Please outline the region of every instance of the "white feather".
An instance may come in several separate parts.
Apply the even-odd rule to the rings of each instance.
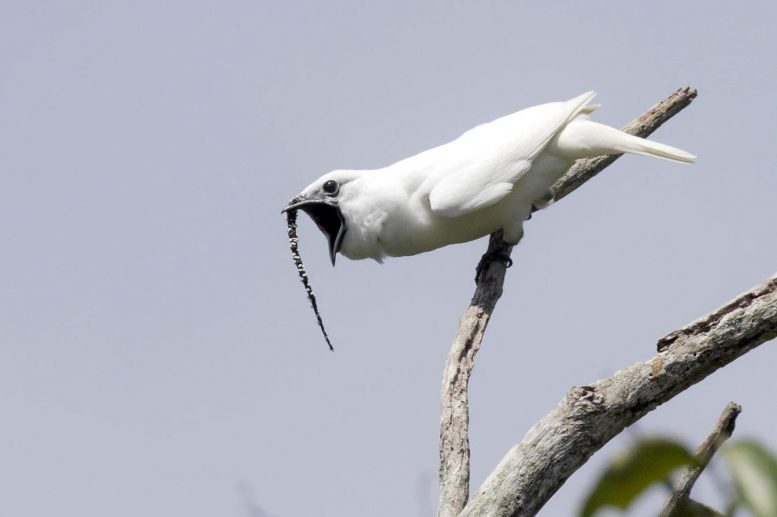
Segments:
[[[458,217],[492,205],[504,198],[513,190],[506,187],[514,184],[531,169],[532,162],[554,136],[579,114],[584,111],[589,101],[595,96],[595,92],[587,92],[569,101],[546,104],[523,110],[477,127],[465,133],[458,139],[447,145],[447,152],[434,178],[434,185],[430,193],[430,207],[436,214],[446,217]]]
[[[330,179],[339,183],[339,191],[336,199],[347,227],[339,252],[352,259],[413,255],[450,244],[469,241],[503,228],[507,242],[516,243],[523,233],[523,223],[535,208],[546,206],[552,201],[551,187],[578,158],[629,152],[684,162],[691,162],[695,156],[678,149],[630,135],[613,128],[590,121],[588,115],[599,106],[590,103],[596,93],[587,92],[568,101],[545,104],[526,109],[473,128],[453,141],[374,171],[334,171],[323,176],[302,191],[304,196],[324,196],[323,185]]]

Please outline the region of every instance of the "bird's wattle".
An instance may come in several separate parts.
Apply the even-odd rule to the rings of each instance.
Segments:
[[[330,257],[333,265],[335,264],[336,255],[340,248],[346,229],[346,225],[341,211],[337,203],[325,200],[311,199],[304,199],[302,200],[292,200],[292,202],[286,210],[293,209],[299,209],[307,213],[316,224],[322,233],[327,237]]]

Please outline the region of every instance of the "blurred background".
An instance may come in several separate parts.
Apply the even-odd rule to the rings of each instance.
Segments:
[[[529,222],[475,369],[471,389],[472,489],[477,488],[501,457],[573,385],[584,385],[653,354],[657,338],[724,303],[777,271],[774,128],[777,116],[776,3],[763,1],[735,7],[723,1],[625,3],[486,1],[371,2],[35,1],[5,0],[0,6],[0,393],[0,516],[355,516],[433,515],[437,494],[439,391],[442,366],[459,317],[472,295],[474,268],[487,243],[483,240],[409,258],[329,264],[324,238],[305,216],[300,224],[301,251],[336,351],[327,351],[291,261],[281,207],[313,179],[334,168],[376,168],[452,139],[475,125],[533,104],[570,98],[590,88],[599,91],[596,120],[620,127],[681,85],[698,87],[699,98],[652,137],[700,156],[692,167],[631,155]],[[568,481],[542,515],[573,515],[609,457],[641,435],[669,435],[695,447],[730,399],[744,405],[735,433],[777,449],[774,368],[777,352],[770,342],[656,410],[606,447]],[[665,492],[658,486],[634,505],[629,515],[654,515]],[[706,475],[693,495],[715,506],[720,492]]]

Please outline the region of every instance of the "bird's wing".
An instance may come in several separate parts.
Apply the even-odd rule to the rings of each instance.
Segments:
[[[516,181],[530,169],[533,161],[555,135],[579,114],[586,112],[588,103],[596,94],[591,91],[565,102],[550,103],[526,109],[472,129],[446,146],[445,160],[438,167],[437,179],[429,194],[430,205],[434,213],[443,217],[457,217],[495,204],[511,192]]]

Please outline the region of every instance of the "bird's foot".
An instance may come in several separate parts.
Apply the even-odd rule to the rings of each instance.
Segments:
[[[501,261],[505,263],[505,268],[509,268],[513,265],[513,261],[509,255],[503,251],[487,251],[482,257],[476,268],[476,274],[475,279],[476,285],[480,281],[482,276],[487,270],[490,265],[495,261]]]

